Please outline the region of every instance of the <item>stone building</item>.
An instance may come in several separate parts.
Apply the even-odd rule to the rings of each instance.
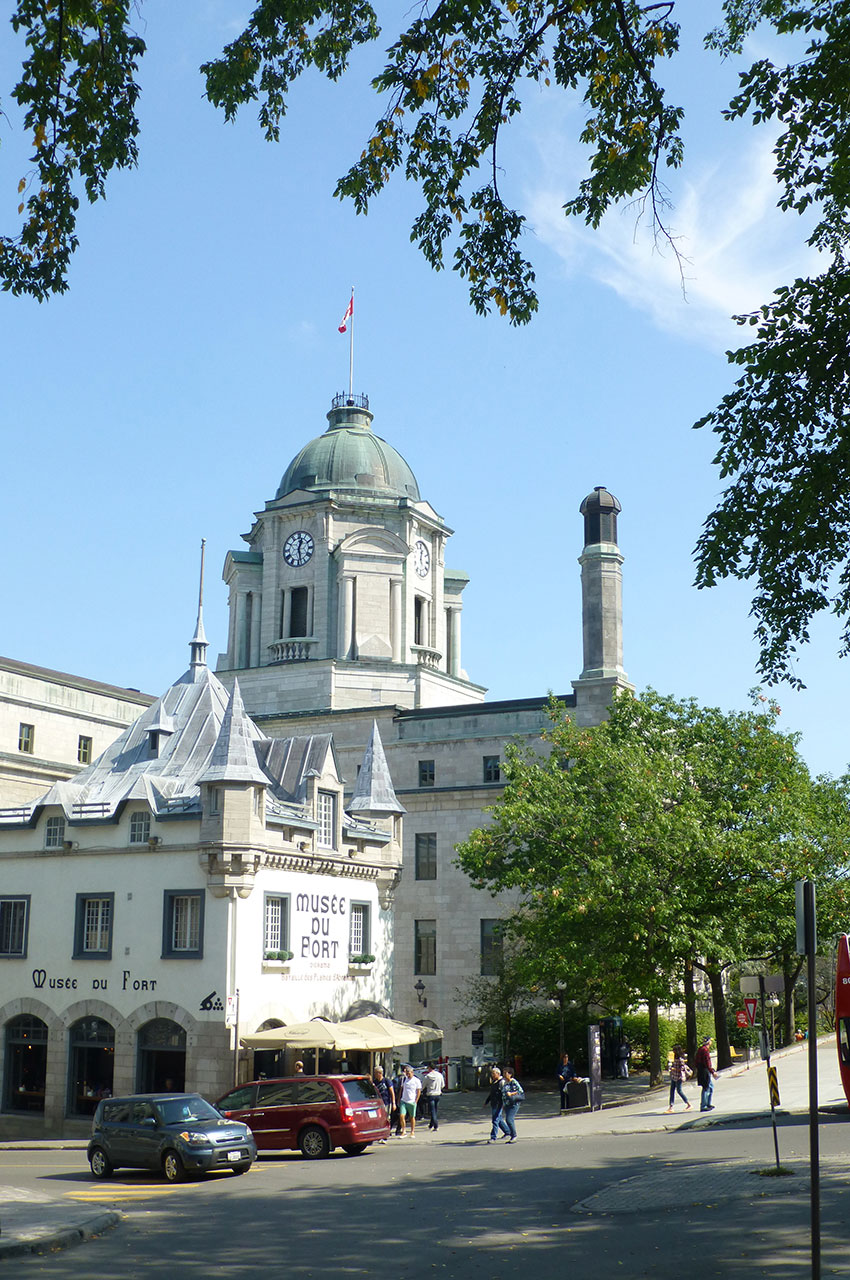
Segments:
[[[480,1053],[483,1029],[457,1025],[465,1014],[461,990],[469,977],[492,971],[497,961],[498,922],[514,905],[508,896],[496,899],[475,890],[454,864],[454,847],[481,823],[502,789],[500,766],[507,741],[539,745],[548,696],[488,702],[485,689],[469,678],[462,664],[462,613],[467,574],[449,565],[450,526],[422,495],[412,469],[396,450],[372,430],[373,417],[365,397],[337,396],[329,412],[327,429],[298,449],[270,500],[257,512],[241,549],[228,552],[223,570],[229,593],[229,628],[216,673],[222,687],[239,690],[247,713],[265,736],[286,741],[332,740],[339,785],[351,797],[376,724],[404,818],[402,860],[390,844],[387,862],[365,860],[376,869],[371,903],[383,930],[393,929],[392,961],[384,955],[361,991],[405,1022],[426,1022],[443,1030],[441,1049],[451,1055]],[[0,665],[0,701],[0,803],[28,805],[58,778],[80,783],[86,764],[75,756],[79,739],[92,737],[94,754],[152,701],[144,695],[15,664]],[[622,556],[618,544],[618,500],[599,487],[581,502],[583,540],[575,539],[581,568],[583,663],[568,692],[559,693],[581,723],[599,723],[617,690],[630,687],[622,662]],[[315,1002],[291,997],[302,979],[292,971],[274,986],[274,997],[240,1013],[240,1027],[250,1034],[268,1020],[287,1021],[304,1009],[343,1013],[352,995],[345,972],[339,998],[319,982]],[[164,843],[145,864],[159,898],[175,882]],[[196,858],[202,812],[166,823],[186,836],[186,858]],[[35,806],[23,828],[40,858],[44,822],[60,813]],[[35,724],[35,757],[25,759],[16,736],[24,723]],[[127,866],[127,841],[112,824],[114,867]],[[210,972],[205,992],[230,990],[220,965]],[[190,1035],[200,1013],[191,996],[180,1005]],[[311,828],[306,852],[315,850],[315,828]],[[138,1031],[123,1023],[129,1045]],[[63,969],[57,956],[50,974]]]
[[[35,799],[0,812],[0,1025],[3,1035],[1,1110],[54,1132],[90,1114],[103,1093],[185,1087],[215,1098],[234,1081],[241,1035],[322,1013],[342,1017],[364,1005],[385,1007],[391,998],[392,890],[399,873],[402,807],[393,795],[377,729],[371,734],[356,786],[347,804],[331,733],[268,737],[247,717],[237,681],[229,693],[207,666],[200,613],[189,669],[93,762]]]
[[[448,545],[453,530],[422,495],[411,467],[391,445],[374,433],[367,397],[336,396],[328,416],[328,429],[302,447],[287,467],[274,496],[259,510],[244,540],[248,548],[229,552],[224,565],[230,620],[227,649],[218,659],[217,674],[227,687],[238,678],[249,713],[270,736],[332,731],[344,776],[352,781],[374,720],[378,722],[396,792],[405,807],[403,871],[396,893],[392,1009],[402,1021],[427,1021],[443,1030],[442,1050],[452,1055],[473,1053],[471,1027],[457,1025],[465,1012],[460,991],[468,977],[494,970],[499,922],[513,904],[476,891],[453,863],[455,845],[486,820],[484,810],[501,792],[500,762],[507,741],[540,744],[548,697],[486,703],[484,689],[469,678],[461,663],[462,596],[469,575],[449,566]],[[581,504],[585,535],[581,552],[583,667],[564,700],[583,724],[603,719],[617,689],[630,687],[623,667],[621,554],[617,540],[618,500],[598,487]]]

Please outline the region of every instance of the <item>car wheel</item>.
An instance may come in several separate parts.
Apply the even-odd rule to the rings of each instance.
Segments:
[[[354,1156],[361,1155],[366,1149],[369,1144],[368,1143],[344,1144],[343,1150],[348,1154]]]
[[[310,1126],[303,1130],[299,1137],[299,1146],[302,1156],[309,1159],[325,1158],[330,1154],[331,1145],[327,1133],[321,1128],[317,1126]]]
[[[185,1171],[183,1163],[180,1157],[176,1151],[170,1150],[164,1154],[162,1161],[162,1166],[164,1175],[167,1181],[171,1183],[182,1182],[185,1178]]]
[[[98,1179],[107,1179],[113,1174],[113,1166],[104,1150],[100,1146],[93,1149],[90,1158],[90,1163],[92,1175]]]
[[[243,1161],[232,1166],[232,1171],[236,1174],[245,1174],[251,1166],[251,1161]]]

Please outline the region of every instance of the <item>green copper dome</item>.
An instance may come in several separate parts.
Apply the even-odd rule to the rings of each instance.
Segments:
[[[380,496],[407,498],[417,502],[420,498],[418,484],[408,464],[394,448],[371,431],[372,416],[365,397],[336,397],[328,416],[329,426],[325,433],[310,441],[293,459],[282,479],[275,498],[280,499],[295,490],[318,492],[329,490],[344,490],[374,493]]]

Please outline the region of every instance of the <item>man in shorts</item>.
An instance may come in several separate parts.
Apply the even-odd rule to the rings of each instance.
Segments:
[[[399,1136],[404,1136],[406,1129],[406,1123],[409,1119],[410,1129],[410,1136],[415,1136],[415,1121],[418,1097],[422,1087],[420,1081],[414,1072],[413,1067],[408,1064],[404,1066],[400,1105],[400,1131]]]

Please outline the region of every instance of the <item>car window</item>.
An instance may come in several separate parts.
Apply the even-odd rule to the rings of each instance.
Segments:
[[[102,1115],[104,1122],[113,1123],[127,1123],[130,1117],[130,1103],[124,1100],[115,1100],[115,1101],[104,1103]]]
[[[332,1084],[327,1081],[302,1079],[299,1084],[298,1100],[300,1104],[312,1105],[337,1101]]]
[[[144,1121],[154,1119],[155,1115],[152,1104],[148,1101],[133,1103],[131,1114],[131,1122],[138,1125]]]
[[[378,1096],[374,1084],[370,1079],[364,1077],[359,1079],[343,1080],[343,1087],[350,1101],[354,1102],[372,1100]]]
[[[155,1103],[155,1108],[163,1124],[183,1123],[187,1121],[214,1120],[221,1120],[220,1113],[201,1097],[192,1095],[181,1098],[166,1099]]]
[[[219,1111],[248,1109],[252,1106],[255,1095],[255,1086],[251,1085],[233,1090],[218,1101],[216,1105]]]
[[[294,1105],[296,1101],[296,1082],[287,1080],[285,1081],[268,1081],[260,1084],[258,1088],[258,1105]]]

